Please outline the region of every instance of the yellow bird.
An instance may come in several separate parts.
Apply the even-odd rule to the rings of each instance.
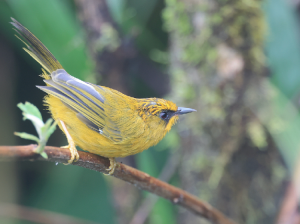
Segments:
[[[57,120],[59,126],[66,136],[68,141],[71,157],[68,163],[76,162],[79,158],[76,146],[92,153],[106,157],[110,159],[109,175],[113,174],[116,164],[115,157],[124,157],[141,152],[158,143],[178,120],[178,115],[184,114],[197,111],[189,108],[177,107],[175,103],[164,99],[154,98],[148,98],[138,99],[127,96],[113,89],[82,81],[72,76],[65,71],[62,66],[40,40],[33,35],[30,31],[13,18],[11,24],[15,27],[17,32],[24,38],[24,42],[27,47],[23,49],[36,60],[43,68],[43,72],[42,76],[47,86],[36,86],[48,94],[44,100],[54,120]]]

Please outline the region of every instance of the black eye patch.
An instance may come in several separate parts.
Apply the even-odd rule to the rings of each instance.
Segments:
[[[162,120],[169,121],[169,119],[176,113],[173,111],[162,111],[159,115],[159,116]]]

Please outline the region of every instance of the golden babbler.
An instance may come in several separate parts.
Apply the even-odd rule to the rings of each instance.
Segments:
[[[61,65],[51,53],[30,31],[12,17],[12,25],[17,29],[16,31],[24,38],[24,42],[28,47],[23,49],[41,64],[43,72],[42,76],[47,86],[36,86],[48,94],[45,98],[45,102],[52,115],[53,119],[58,121],[59,126],[65,134],[67,138],[71,155],[69,163],[79,160],[79,155],[76,149],[76,145],[89,152],[109,158],[110,161],[109,174],[113,174],[116,164],[115,157],[124,157],[138,153],[158,143],[178,120],[178,115],[194,112],[194,109],[178,107],[172,102],[164,99],[152,98],[137,99],[132,97],[127,96],[113,89],[82,81],[72,76],[65,71]]]

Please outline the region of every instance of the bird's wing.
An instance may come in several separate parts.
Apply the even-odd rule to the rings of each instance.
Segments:
[[[47,93],[59,98],[66,106],[75,111],[79,120],[85,124],[91,129],[108,138],[114,142],[119,143],[127,137],[125,136],[132,136],[133,132],[135,132],[131,127],[134,120],[130,118],[136,114],[131,114],[127,116],[122,115],[118,110],[122,107],[114,107],[106,100],[102,93],[106,91],[103,87],[84,82],[70,75],[64,69],[60,69],[50,74],[52,79],[44,80],[47,84],[47,86],[36,86]],[[125,101],[119,97],[116,96],[116,101]],[[125,104],[126,102],[120,103]],[[120,116],[115,116],[119,114]]]

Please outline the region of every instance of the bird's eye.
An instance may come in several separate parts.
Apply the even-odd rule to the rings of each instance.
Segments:
[[[162,112],[161,111],[160,116],[162,119],[166,119],[168,116],[167,112]]]

